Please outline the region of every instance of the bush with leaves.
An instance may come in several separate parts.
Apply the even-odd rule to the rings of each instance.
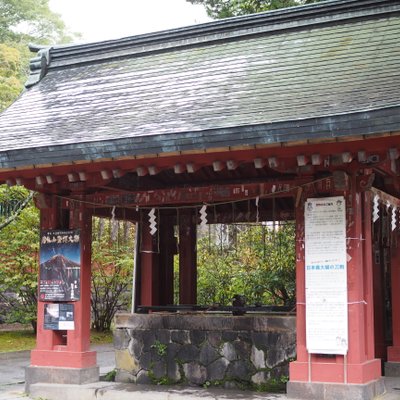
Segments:
[[[114,316],[118,310],[128,310],[131,299],[131,293],[134,249],[134,226],[127,222],[122,224],[115,221],[94,218],[92,242],[92,292],[91,296],[92,316],[92,325],[95,330],[100,331],[105,331],[110,329]]]
[[[234,235],[222,247],[220,238],[204,236],[198,240],[198,303],[203,304],[213,304],[230,305],[235,294],[240,294],[244,295],[248,304],[258,304],[295,305],[295,227],[293,223],[287,223],[275,228],[265,225],[239,226]]]
[[[38,275],[39,241],[39,213],[31,200],[16,219],[0,230],[0,299],[1,307],[0,312],[3,311],[3,319],[7,322],[31,323],[36,331],[36,314]],[[4,204],[23,201],[29,196],[29,192],[21,187],[8,188],[7,186],[0,186],[0,204]],[[0,222],[4,222],[8,214],[0,217]]]

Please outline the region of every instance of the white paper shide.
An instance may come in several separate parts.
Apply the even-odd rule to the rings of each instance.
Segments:
[[[305,255],[306,299],[306,337],[307,349],[309,353],[326,354],[346,354],[348,349],[348,323],[347,290],[346,227],[345,200],[343,196],[307,199],[305,206]]]

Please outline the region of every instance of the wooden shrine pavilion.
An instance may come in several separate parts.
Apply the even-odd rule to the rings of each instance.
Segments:
[[[310,399],[353,398],[370,399],[383,392],[382,374],[400,375],[400,198],[400,0],[335,0],[97,43],[30,48],[38,55],[31,61],[26,90],[0,117],[0,182],[24,187],[37,192],[36,203],[41,213],[42,245],[79,242],[80,273],[60,293],[44,278],[38,304],[38,333],[27,374],[28,383],[65,380],[78,383],[97,379],[96,355],[89,347],[90,314],[91,216],[106,216],[138,222],[140,231],[136,301],[140,306],[160,306],[173,304],[173,256],[179,251],[179,304],[196,305],[196,226],[201,223],[254,222],[272,220],[296,220],[297,358],[290,365],[289,397]],[[56,309],[70,322],[53,329],[46,327],[46,317]],[[69,267],[67,276],[73,276],[76,267]],[[337,329],[334,344],[330,335]]]

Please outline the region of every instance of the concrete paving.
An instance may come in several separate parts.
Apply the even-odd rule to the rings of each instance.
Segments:
[[[400,377],[385,377],[385,384],[387,392],[382,396],[381,396],[376,400],[400,400]]]
[[[97,399],[108,400],[210,400],[283,400],[287,399],[286,395],[237,391],[236,390],[210,389],[170,386],[155,386],[137,385],[106,382],[99,382],[86,385],[36,384],[31,386],[31,398],[36,399],[40,398],[50,400],[93,400]],[[29,365],[29,352],[18,352],[14,353],[0,353],[0,400],[28,400],[24,388],[25,366]],[[100,367],[100,374],[104,375],[115,368],[114,348],[110,344],[94,346],[91,348],[97,351],[98,363]],[[375,400],[400,400],[400,378],[385,378],[387,393]]]
[[[25,380],[25,367],[29,365],[30,357],[30,351],[20,351],[22,352],[0,353],[0,400],[13,400],[22,399],[27,400],[27,396],[24,392]],[[97,351],[97,361],[100,368],[100,376],[104,375],[115,368],[115,358],[112,344],[107,344],[103,345],[96,345],[92,346],[92,349]]]
[[[68,385],[68,391],[65,385],[55,384],[35,384],[31,386],[31,398],[40,397],[49,400],[74,400],[78,399],[91,400],[201,400],[284,400],[288,398],[283,394],[256,393],[254,392],[222,389],[208,389],[185,387],[152,386],[102,382],[85,385]],[[388,392],[385,394],[375,399],[378,400],[400,400],[400,392],[396,389],[400,383],[400,379],[388,378]],[[351,399],[332,399],[330,400],[353,400]]]
[[[24,369],[29,363],[29,351],[21,351],[23,352],[5,353],[0,353],[0,400],[7,400],[26,399],[26,395],[24,393],[24,384],[25,374]]]
[[[286,399],[286,396],[282,394],[271,394],[250,392],[222,389],[206,389],[189,387],[136,385],[116,383],[98,382],[98,383],[83,385],[68,385],[68,392],[64,389],[66,385],[54,384],[50,385],[46,384],[37,384],[31,385],[31,398],[39,397],[44,395],[47,400],[74,400],[78,399],[91,400],[167,400],[213,400],[217,399],[230,400],[271,400]]]
[[[24,392],[24,384],[14,384],[16,385],[12,385],[2,386],[0,389],[0,400],[23,400],[21,399],[27,400],[27,396]]]

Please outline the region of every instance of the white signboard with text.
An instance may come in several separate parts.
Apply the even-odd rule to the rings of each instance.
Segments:
[[[345,200],[343,196],[307,199],[305,206],[305,274],[306,296],[306,337],[307,349],[309,353],[326,354],[346,354],[348,349],[348,317],[347,294],[347,268]]]

